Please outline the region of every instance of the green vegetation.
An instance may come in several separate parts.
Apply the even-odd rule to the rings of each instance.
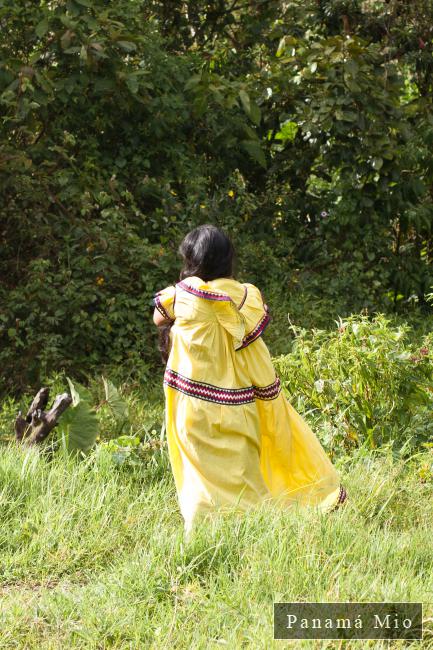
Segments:
[[[429,312],[425,297],[432,284],[432,176],[433,114],[432,1],[294,0],[290,2],[159,2],[155,0],[64,0],[39,2],[4,0],[0,3],[0,204],[2,254],[0,258],[0,360],[3,378],[0,393],[17,392],[36,386],[53,370],[65,369],[68,375],[82,381],[88,375],[114,366],[124,379],[150,377],[158,357],[150,319],[150,302],[154,291],[174,281],[178,275],[177,244],[188,229],[207,220],[224,225],[234,237],[239,253],[239,276],[260,285],[277,319],[274,353],[286,352],[281,343],[287,332],[284,314],[303,303],[299,313],[306,325],[329,325],[333,318],[366,309],[404,311],[416,308]]]
[[[0,549],[0,648],[272,648],[272,600],[423,600],[425,619],[431,618],[433,466],[432,461],[433,341],[432,334],[433,238],[433,0],[377,2],[373,0],[211,1],[105,0],[0,0]],[[265,335],[288,398],[312,426],[339,469],[350,497],[346,508],[328,516],[263,508],[242,517],[216,518],[187,544],[183,538],[163,429],[162,371],[151,314],[152,295],[178,278],[177,244],[189,229],[206,221],[225,227],[238,250],[237,274],[262,289],[274,320]],[[37,450],[15,445],[12,422],[43,384],[54,394],[69,390],[74,400],[46,445]],[[305,644],[305,648],[337,648],[334,642]],[[433,644],[431,624],[421,645]]]
[[[339,464],[350,494],[350,502],[344,510],[324,517],[312,512],[260,510],[242,518],[227,515],[200,530],[190,544],[185,545],[172,482],[168,473],[160,480],[142,466],[125,471],[116,467],[101,446],[85,463],[69,462],[60,457],[48,464],[36,451],[4,448],[0,458],[1,496],[1,611],[0,644],[2,648],[179,648],[259,648],[280,647],[272,641],[272,600],[333,600],[425,601],[425,617],[432,617],[430,598],[433,567],[431,532],[433,485],[420,479],[418,466],[423,456],[405,460],[388,452],[359,453]],[[364,642],[363,647],[388,647],[374,642]],[[338,647],[331,643],[304,647]],[[357,643],[347,643],[347,648],[358,648]],[[424,642],[433,637],[431,628]],[[428,646],[414,643],[414,649]],[[407,647],[396,642],[393,648]]]
[[[0,639],[1,648],[218,648],[261,648],[278,647],[272,640],[272,601],[277,600],[337,600],[424,601],[424,619],[432,617],[430,599],[433,564],[431,537],[433,474],[431,434],[432,354],[428,339],[379,317],[370,323],[364,316],[335,324],[333,331],[308,331],[295,328],[296,336],[292,352],[274,360],[293,404],[311,423],[339,469],[350,499],[343,510],[323,516],[313,511],[282,511],[266,506],[243,516],[215,517],[186,544],[164,439],[161,386],[153,383],[149,389],[124,383],[120,393],[106,380],[94,379],[87,389],[74,385],[84,400],[96,410],[99,427],[97,445],[82,461],[68,455],[61,446],[51,459],[36,449],[18,448],[12,441],[12,420],[20,404],[9,398],[0,413],[0,432],[4,443],[0,457],[0,564],[2,605]],[[63,391],[68,382],[59,374],[50,381],[52,392]],[[305,644],[305,648],[337,648],[334,642]],[[422,648],[433,638],[433,631],[427,624]],[[387,647],[376,642],[364,642],[364,647]],[[62,423],[53,439],[61,439]]]
[[[291,325],[292,335],[291,352],[274,358],[274,363],[288,397],[298,411],[308,418],[331,456],[342,457],[361,447],[372,450],[386,444],[407,456],[432,447],[433,369],[433,333],[424,334],[405,325],[394,323],[380,315],[372,319],[362,316],[354,316],[335,322],[332,330],[309,330]],[[48,383],[53,394],[71,390],[74,404],[65,412],[49,442],[59,451],[65,448],[64,439],[72,435],[71,448],[88,451],[96,438],[116,456],[119,464],[141,464],[141,459],[155,456],[154,460],[159,467],[163,438],[162,374],[146,387],[127,382],[119,389],[107,378],[93,378],[87,388],[58,373]],[[30,398],[24,394],[19,401],[13,399],[5,400],[0,415],[0,438],[5,442],[12,440],[12,421],[18,410],[26,411]]]
[[[432,347],[433,340],[432,333],[416,340],[407,325],[393,326],[382,315],[370,320],[362,316],[339,321],[333,331],[295,329],[296,335],[292,353],[276,360],[276,367],[288,390],[291,399],[299,410],[311,412],[315,427],[337,455],[344,449],[348,451],[364,443],[371,449],[388,442],[414,449],[433,440],[433,425],[431,416],[433,405]]]

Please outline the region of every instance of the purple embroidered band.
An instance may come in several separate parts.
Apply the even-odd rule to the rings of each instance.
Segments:
[[[237,389],[225,389],[202,382],[191,380],[170,369],[166,369],[164,376],[164,383],[173,388],[190,396],[205,400],[222,404],[229,404],[236,405],[250,403],[254,401],[254,391],[252,386],[247,388]]]
[[[200,382],[187,378],[172,370],[167,368],[164,375],[164,384],[181,392],[189,396],[221,404],[230,405],[240,405],[249,403],[253,403],[255,399],[266,400],[275,399],[281,391],[280,379],[276,378],[275,382],[265,387],[260,387],[252,386],[245,388],[227,389],[212,385],[204,382]]]
[[[341,504],[345,501],[347,497],[347,493],[345,489],[342,485],[340,485],[339,498],[338,496],[337,504]]]
[[[331,510],[331,511],[335,511],[346,502],[347,497],[347,493],[343,485],[340,484],[339,489],[339,494],[336,503]]]
[[[256,399],[265,400],[270,400],[274,399],[278,396],[281,391],[281,384],[279,378],[276,378],[275,382],[265,387],[259,387],[253,386]]]
[[[269,312],[266,307],[266,311],[262,319],[258,323],[255,328],[244,337],[242,344],[237,350],[240,350],[246,347],[256,340],[264,331],[269,323],[271,319]]]
[[[156,294],[154,298],[154,303],[155,307],[163,317],[171,321],[173,319],[168,313],[163,306],[160,299],[158,294]]]
[[[243,306],[247,297],[248,291],[247,286],[245,286],[244,290],[244,294],[243,298],[241,302],[238,306],[238,310],[240,310]]]
[[[222,293],[213,292],[205,290],[197,289],[193,287],[182,281],[178,283],[177,287],[178,286],[184,290],[196,296],[206,299],[210,300],[223,301],[231,301],[231,299],[228,295],[220,294]]]

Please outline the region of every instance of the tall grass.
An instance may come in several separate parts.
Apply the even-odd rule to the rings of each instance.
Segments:
[[[293,329],[294,341],[291,352],[274,360],[290,400],[311,424],[336,463],[350,498],[344,509],[325,516],[312,510],[279,510],[268,505],[243,515],[217,516],[200,526],[191,540],[186,543],[161,427],[163,414],[161,385],[123,386],[120,394],[127,403],[128,418],[117,418],[107,400],[101,380],[90,381],[91,400],[98,412],[99,434],[97,447],[81,463],[58,452],[50,462],[39,450],[19,448],[12,441],[12,420],[19,405],[24,411],[29,398],[5,400],[0,411],[0,596],[0,649],[46,649],[239,648],[265,649],[282,646],[273,639],[272,603],[276,601],[423,601],[426,630],[424,641],[410,645],[414,648],[433,648],[433,633],[429,619],[433,618],[433,466],[432,462],[433,340],[430,334],[421,338],[379,316],[372,320],[352,316],[330,331]],[[341,648],[341,642],[321,641],[287,644],[291,647]],[[389,648],[388,642],[345,642],[344,648]],[[54,393],[65,389],[65,379],[60,374],[49,379]],[[406,648],[405,642],[393,642],[392,648]]]
[[[351,498],[345,509],[327,516],[311,511],[279,510],[268,507],[243,515],[218,517],[199,528],[190,543],[185,543],[171,478],[157,480],[146,470],[115,470],[108,454],[95,452],[84,464],[58,457],[50,464],[36,451],[11,447],[3,449],[0,459],[0,541],[1,603],[0,648],[8,648],[268,648],[281,646],[272,640],[272,602],[279,600],[424,601],[426,618],[432,614],[433,549],[431,542],[431,522],[433,518],[433,490],[430,483],[421,481],[414,461],[395,457],[390,450],[366,454],[361,451],[340,467]],[[338,647],[332,642],[306,642],[305,647]],[[377,642],[365,642],[363,647],[388,647]],[[347,642],[345,648],[360,648],[355,642]]]

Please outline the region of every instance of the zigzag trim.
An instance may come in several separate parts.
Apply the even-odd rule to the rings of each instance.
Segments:
[[[270,400],[274,399],[278,396],[281,391],[281,384],[279,378],[276,378],[275,382],[265,387],[261,387],[253,386],[256,399],[265,400]]]
[[[240,347],[236,348],[236,351],[240,350],[246,347],[256,340],[264,331],[270,322],[271,318],[267,307],[265,304],[265,314],[257,324],[254,329],[247,334],[244,338]]]
[[[225,389],[202,382],[191,380],[170,369],[166,369],[164,376],[164,382],[165,384],[190,396],[217,403],[224,404],[238,405],[250,403],[254,402],[254,391],[252,386],[247,388],[239,389]]]
[[[344,502],[345,504],[348,498],[346,490],[343,485],[340,484],[339,489],[339,494],[337,500],[335,504],[331,509],[331,512],[334,512],[343,506]]]
[[[339,496],[337,502],[337,504],[341,504],[345,502],[347,498],[347,493],[343,485],[340,485]]]
[[[241,302],[238,306],[238,310],[241,310],[246,300],[248,292],[247,286],[244,286],[244,294]]]
[[[176,285],[189,293],[202,298],[210,300],[221,301],[227,301],[231,302],[233,300],[229,296],[221,293],[213,292],[205,290],[197,289],[193,287],[182,281]]]
[[[255,399],[266,400],[276,399],[281,391],[281,386],[279,378],[276,378],[275,382],[265,387],[252,386],[245,388],[223,388],[203,382],[199,382],[188,378],[181,375],[175,371],[167,368],[164,375],[164,384],[165,384],[189,396],[216,403],[228,405],[240,405],[249,403],[253,403]]]
[[[271,319],[268,307],[264,302],[263,305],[265,311],[264,315],[253,329],[243,338],[241,346],[235,349],[237,351],[246,347],[256,340],[265,330]],[[233,302],[230,296],[223,294],[195,288],[183,281],[182,281],[175,285],[191,294],[209,300]],[[241,303],[237,308],[239,311],[243,306],[247,296],[247,287],[245,286],[244,296]]]
[[[169,320],[173,320],[166,310],[163,306],[160,299],[159,294],[156,294],[154,298],[154,305],[155,307],[163,317]]]

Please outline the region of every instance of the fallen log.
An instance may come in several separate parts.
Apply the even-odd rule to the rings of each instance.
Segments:
[[[48,403],[49,397],[49,388],[45,387],[40,389],[33,400],[31,405],[25,417],[19,412],[15,422],[15,433],[17,441],[30,445],[34,445],[42,443],[48,436],[57,424],[60,417],[65,410],[69,407],[72,402],[71,396],[67,393],[57,395],[51,407],[48,411],[44,411]]]

